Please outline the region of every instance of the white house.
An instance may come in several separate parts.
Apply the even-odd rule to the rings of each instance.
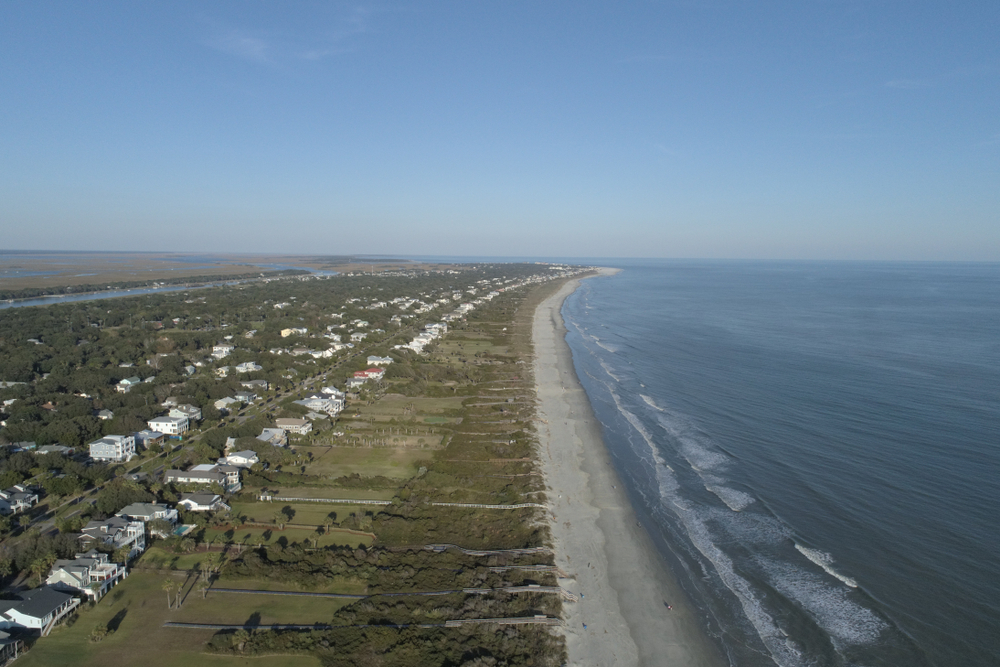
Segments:
[[[189,511],[217,511],[222,510],[229,511],[230,507],[223,502],[221,496],[215,494],[197,493],[183,493],[178,505],[183,507]]]
[[[237,398],[227,397],[214,401],[214,407],[219,410],[227,410],[235,404],[238,408],[241,404],[241,403]]]
[[[238,491],[241,487],[239,476],[240,468],[228,465],[208,464],[199,464],[186,471],[174,470],[167,470],[164,474],[164,483],[208,485],[219,484],[228,494]]]
[[[367,363],[371,366],[384,366],[393,363],[393,359],[389,357],[381,357],[376,355],[372,355],[367,357]]]
[[[262,370],[261,366],[252,361],[248,361],[237,365],[234,369],[239,373],[255,372]]]
[[[200,421],[202,418],[202,412],[200,408],[189,404],[183,404],[172,407],[169,411],[167,416],[172,417],[183,417],[188,419],[189,423]]]
[[[145,548],[145,525],[140,521],[132,521],[126,518],[117,516],[102,520],[92,520],[82,529],[80,538],[83,543],[88,545],[96,541],[104,544],[116,550],[123,547],[129,547],[129,558],[142,553]]]
[[[337,398],[324,394],[313,394],[302,399],[294,401],[294,403],[301,405],[312,411],[325,412],[335,416],[343,409],[344,405],[343,399]]]
[[[256,437],[257,440],[268,443],[274,446],[287,446],[287,435],[283,429],[273,428],[263,428],[261,434]]]
[[[300,435],[304,435],[312,430],[312,424],[305,419],[285,418],[277,418],[275,422],[276,427],[284,430],[288,432]]]
[[[150,430],[155,431],[169,435],[180,435],[186,432],[189,428],[189,421],[187,417],[181,417],[163,416],[149,420],[147,423]]]
[[[255,451],[248,450],[235,452],[219,459],[217,463],[243,468],[249,468],[259,462],[259,458]]]
[[[134,436],[110,435],[90,443],[89,447],[90,457],[95,461],[102,461],[123,462],[131,460],[136,454],[135,441]]]
[[[216,345],[213,347],[212,356],[218,359],[224,358],[230,354],[235,350],[235,346],[229,343],[222,343]]]
[[[0,491],[0,513],[5,515],[21,513],[35,505],[39,499],[39,495],[28,486],[20,484],[7,489]]]
[[[8,629],[15,628],[32,631],[38,631],[43,637],[48,635],[54,625],[73,611],[80,603],[79,599],[47,586],[43,586],[20,594],[21,600],[0,600],[0,629]]]
[[[108,554],[92,550],[85,553],[78,553],[73,560],[56,560],[46,581],[47,586],[66,593],[78,593],[98,601],[115,584],[127,576],[127,570],[124,564],[110,562]]]
[[[177,523],[179,516],[177,510],[164,504],[139,502],[128,505],[117,512],[115,516],[134,521],[140,521],[145,524],[157,519],[161,519],[172,525]],[[166,535],[160,535],[162,538]]]

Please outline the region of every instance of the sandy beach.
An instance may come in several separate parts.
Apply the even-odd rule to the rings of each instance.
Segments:
[[[556,563],[567,576],[559,582],[563,588],[581,597],[579,601],[565,603],[565,632],[570,665],[672,665],[716,667],[726,664],[717,648],[706,637],[682,593],[633,512],[606,451],[600,428],[574,370],[560,311],[563,301],[580,283],[574,279],[538,306],[533,324],[534,368],[539,407],[541,456],[548,489],[552,531],[556,552]],[[615,269],[601,269],[601,276],[613,275]]]

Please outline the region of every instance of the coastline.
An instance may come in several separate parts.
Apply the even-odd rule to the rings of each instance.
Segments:
[[[564,602],[565,635],[570,665],[684,665],[688,667],[721,667],[727,663],[702,629],[685,596],[635,516],[604,446],[600,425],[577,378],[560,310],[563,302],[579,285],[581,280],[571,280],[536,308],[533,321],[534,371],[541,421],[538,427],[557,566],[567,575],[559,580],[563,589],[582,597],[576,602]],[[613,275],[617,269],[599,269],[599,276]]]

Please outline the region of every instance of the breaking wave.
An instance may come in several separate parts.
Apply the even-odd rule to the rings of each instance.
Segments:
[[[796,549],[812,562],[822,568],[826,573],[839,580],[850,588],[857,588],[857,582],[852,578],[845,576],[833,569],[833,558],[830,554],[803,546],[796,542],[794,545]]]

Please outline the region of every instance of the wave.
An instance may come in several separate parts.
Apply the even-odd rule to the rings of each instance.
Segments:
[[[721,499],[732,511],[739,512],[755,502],[755,498],[747,493],[730,488],[706,483],[705,488]]]
[[[646,444],[644,450],[634,452],[653,468],[660,496],[661,509],[672,506],[674,515],[680,520],[692,545],[714,567],[714,575],[735,597],[754,631],[775,663],[781,667],[804,667],[813,661],[764,607],[764,596],[738,571],[733,557],[722,551],[710,525],[728,534],[727,541],[734,539],[751,553],[751,562],[739,567],[745,569],[748,565],[784,597],[795,602],[829,637],[837,650],[849,645],[865,645],[875,643],[888,624],[874,611],[849,598],[850,591],[857,583],[832,569],[832,557],[792,542],[801,553],[850,588],[833,586],[820,575],[797,566],[779,555],[791,539],[791,529],[777,518],[765,514],[741,512],[756,500],[749,494],[723,485],[724,479],[697,471],[707,489],[721,499],[731,511],[701,507],[683,497],[681,484],[659,450],[652,434],[638,416],[623,405],[621,397],[609,386],[609,391],[619,412]],[[686,458],[716,467],[729,459],[711,451],[707,445],[689,441],[679,448]],[[671,437],[690,435],[688,422],[683,419],[656,419]],[[665,415],[672,414],[649,397],[642,396],[644,402]]]
[[[857,588],[857,582],[852,578],[845,576],[833,569],[833,558],[830,554],[795,543],[794,547],[809,560],[820,567],[831,576],[839,580],[850,588]]]
[[[805,570],[787,562],[771,561],[766,564],[774,587],[785,596],[799,603],[832,639],[835,646],[872,644],[877,641],[888,624],[873,611],[849,599],[850,590],[837,586],[832,586],[819,575]]]
[[[645,403],[656,410],[662,412],[666,412],[666,410],[657,404],[653,398],[644,394],[640,394],[640,396]]]
[[[715,572],[726,587],[734,594],[744,613],[775,663],[781,667],[804,667],[806,663],[802,662],[800,650],[763,607],[761,600],[754,593],[751,584],[737,573],[732,560],[716,546],[707,525],[698,515],[693,505],[678,494],[680,486],[672,471],[657,450],[651,435],[638,418],[623,406],[617,393],[612,391],[611,395],[619,411],[645,441],[652,459],[661,499],[674,507],[694,547],[714,566]]]

